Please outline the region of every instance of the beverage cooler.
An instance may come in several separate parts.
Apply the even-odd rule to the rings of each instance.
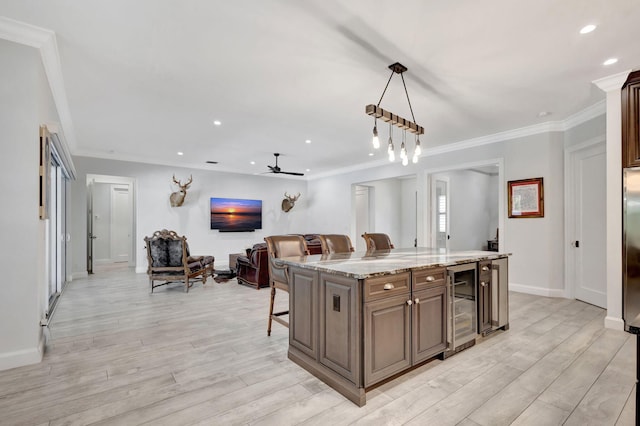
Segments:
[[[450,350],[457,351],[473,345],[477,334],[477,296],[476,275],[477,271],[475,262],[470,264],[458,265],[447,268],[450,281],[450,310],[451,314],[449,332]]]

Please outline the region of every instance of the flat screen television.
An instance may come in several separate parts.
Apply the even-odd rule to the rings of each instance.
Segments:
[[[210,198],[210,219],[211,229],[217,229],[221,232],[247,232],[262,228],[262,200],[257,200],[222,198]]]

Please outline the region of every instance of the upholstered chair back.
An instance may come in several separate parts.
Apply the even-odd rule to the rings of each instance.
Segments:
[[[364,233],[362,236],[366,243],[367,251],[378,250],[384,250],[393,249],[394,247],[388,235],[383,233]]]
[[[354,251],[349,235],[333,234],[324,234],[319,236],[322,248],[322,254],[347,253]]]

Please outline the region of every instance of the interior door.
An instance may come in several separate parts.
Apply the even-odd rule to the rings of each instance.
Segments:
[[[449,233],[449,225],[450,221],[449,212],[449,181],[448,177],[444,177],[434,176],[432,185],[433,203],[433,231],[434,248],[448,249]]]
[[[575,152],[571,155],[572,163],[574,188],[573,195],[573,216],[574,226],[572,242],[575,275],[574,286],[575,298],[606,309],[607,296],[606,287],[606,226],[606,179],[605,144],[601,143]]]
[[[93,227],[93,199],[94,187],[95,183],[93,179],[89,179],[87,183],[87,270],[88,274],[93,274],[93,240],[95,239]]]
[[[115,262],[125,262],[129,261],[131,244],[131,211],[129,185],[111,185],[111,220],[110,235],[111,259]]]

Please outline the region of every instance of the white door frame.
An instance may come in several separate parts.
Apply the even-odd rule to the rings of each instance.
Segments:
[[[437,173],[433,173],[431,176],[431,190],[430,194],[433,199],[431,201],[431,207],[433,210],[431,213],[431,221],[430,226],[432,231],[431,234],[431,247],[437,247],[437,240],[438,216],[437,209],[438,211],[437,188],[436,186],[438,181],[445,182],[446,184],[446,205],[445,210],[446,214],[445,247],[448,251],[449,247],[450,225],[450,180],[449,176],[441,175]]]
[[[87,174],[86,178],[87,188],[92,183],[102,183],[128,185],[131,199],[131,235],[131,242],[130,253],[128,263],[129,267],[136,267],[136,210],[136,201],[137,195],[135,178],[115,176],[91,174]],[[91,227],[89,214],[87,214],[87,240],[88,240]],[[88,203],[88,210],[89,208],[91,194],[88,191],[87,195]]]
[[[423,200],[423,211],[426,212],[425,223],[430,225],[423,228],[422,241],[432,241],[433,232],[431,226],[433,222],[433,208],[431,204],[433,200],[431,180],[432,175],[451,171],[460,170],[471,169],[479,167],[496,165],[498,168],[498,182],[499,186],[498,197],[498,212],[499,244],[500,252],[507,252],[505,245],[505,237],[506,233],[505,224],[505,216],[506,204],[505,200],[506,188],[506,184],[504,170],[504,158],[494,158],[473,162],[465,163],[454,166],[448,166],[440,168],[425,170],[425,187],[428,194]]]
[[[564,298],[575,299],[576,273],[576,254],[572,244],[576,239],[574,225],[575,225],[574,218],[576,217],[575,194],[576,186],[575,177],[574,158],[576,154],[585,149],[601,144],[606,147],[606,138],[604,134],[576,145],[564,149],[564,174],[565,178],[564,189],[564,198],[566,202],[565,208],[564,227],[565,269]]]

